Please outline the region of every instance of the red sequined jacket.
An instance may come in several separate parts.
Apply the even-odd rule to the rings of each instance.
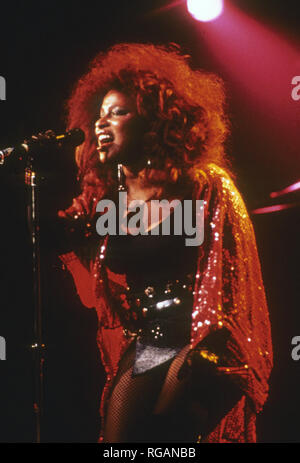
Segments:
[[[208,170],[199,172],[199,190],[198,199],[204,199],[205,223],[204,243],[195,249],[198,255],[194,289],[194,300],[191,324],[190,343],[191,350],[204,341],[211,334],[225,329],[229,334],[222,357],[212,350],[200,350],[198,354],[214,362],[217,374],[227,375],[238,385],[242,392],[241,397],[236,404],[202,440],[199,435],[198,442],[256,442],[256,416],[262,409],[268,394],[268,382],[273,359],[269,318],[253,227],[242,199],[233,182],[226,172],[213,164],[209,164]],[[106,282],[106,273],[101,263],[105,258],[105,240],[102,239],[95,261],[91,262],[89,270],[85,267],[75,253],[72,252],[59,256],[72,275],[81,301],[87,307],[96,309],[99,322],[97,341],[107,376],[101,399],[100,414],[104,418],[108,395],[113,378],[117,371],[119,360],[131,341],[124,336],[123,328],[117,315],[112,313],[105,291]],[[101,431],[99,442],[103,439]]]

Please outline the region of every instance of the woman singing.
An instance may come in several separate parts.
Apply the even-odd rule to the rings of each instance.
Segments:
[[[137,44],[120,44],[97,56],[86,75],[78,82],[68,103],[68,129],[79,127],[85,132],[85,142],[75,151],[82,191],[68,210],[59,212],[59,216],[73,231],[80,222],[84,232],[71,251],[59,256],[73,276],[80,299],[85,306],[96,309],[98,317],[98,345],[107,376],[101,399],[102,427],[99,442],[256,442],[255,420],[268,395],[268,381],[272,365],[272,351],[268,313],[253,228],[243,201],[232,180],[233,176],[224,152],[224,142],[228,133],[228,124],[224,111],[224,90],[221,80],[214,75],[191,69],[187,57],[182,55],[176,46],[165,47]],[[179,222],[175,207],[157,214],[161,199],[168,205],[173,200],[180,208],[189,199],[196,218],[199,204],[203,205],[204,241],[198,245],[187,246],[186,222],[178,234]],[[132,211],[120,216],[119,192],[125,193],[126,205],[135,200],[143,200],[147,213],[140,217],[145,233],[135,234],[129,220],[119,234],[119,221],[132,218]],[[96,220],[101,212],[97,204],[103,199],[112,201],[116,206],[116,228],[102,237],[96,231]],[[167,219],[171,223],[169,234],[163,234],[162,229]]]

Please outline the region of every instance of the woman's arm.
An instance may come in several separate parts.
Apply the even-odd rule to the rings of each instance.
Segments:
[[[84,194],[82,194],[73,199],[72,205],[65,210],[60,210],[44,216],[41,222],[41,241],[42,249],[44,253],[50,254],[61,261],[63,268],[67,269],[72,275],[76,289],[81,301],[87,308],[95,307],[93,279],[91,273],[91,265],[99,239],[96,235],[96,231],[95,223],[89,219],[87,201]]]

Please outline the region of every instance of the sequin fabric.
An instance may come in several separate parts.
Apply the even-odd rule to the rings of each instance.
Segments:
[[[243,392],[241,399],[207,436],[197,438],[199,442],[256,442],[256,416],[262,409],[268,395],[268,382],[273,363],[271,336],[268,312],[253,227],[248,215],[244,202],[231,179],[224,170],[211,163],[207,169],[198,172],[200,186],[198,199],[204,199],[205,231],[203,244],[195,249],[198,255],[194,289],[193,293],[194,297],[190,341],[190,350],[197,350],[202,357],[213,363],[219,374],[230,376]],[[89,272],[73,252],[60,256],[62,260],[73,276],[79,296],[86,307],[96,307],[99,323],[97,341],[107,376],[101,399],[100,412],[102,419],[105,415],[107,400],[113,378],[117,372],[119,360],[132,341],[124,336],[122,325],[117,315],[111,311],[107,288],[107,282],[102,263],[105,259],[106,239],[101,242],[95,261],[91,263]],[[227,332],[225,345],[220,352],[218,346],[206,346],[205,342],[218,332]],[[103,440],[101,431],[99,441]]]

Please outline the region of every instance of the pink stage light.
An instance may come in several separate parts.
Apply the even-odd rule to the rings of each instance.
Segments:
[[[190,14],[196,19],[200,21],[205,22],[211,21],[215,19],[220,16],[223,11],[223,0],[187,0],[187,8]]]
[[[260,208],[252,210],[251,213],[252,214],[265,214],[269,213],[278,212],[282,210],[288,209],[300,206],[300,203],[298,202],[294,203],[291,203],[274,205]]]
[[[300,189],[300,181],[297,182],[279,191],[274,192],[270,193],[270,197],[273,198],[282,196],[295,191],[299,191]]]

